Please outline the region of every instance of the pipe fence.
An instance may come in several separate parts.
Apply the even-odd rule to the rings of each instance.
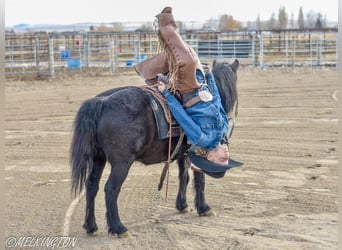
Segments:
[[[111,74],[121,70],[130,68],[135,64],[160,52],[158,38],[155,33],[128,32],[116,33],[96,33],[92,32],[82,33],[71,32],[65,33],[49,33],[43,32],[34,34],[18,34],[7,33],[5,39],[5,72],[6,78],[19,78],[23,76],[44,77],[52,77],[65,74],[70,75],[75,74],[94,75]],[[188,33],[182,33],[183,39],[196,50],[202,62],[210,62],[214,60],[228,60],[236,57],[242,65],[257,67],[264,67],[275,66],[292,67],[305,66],[309,67],[324,66],[337,66],[338,58],[338,36],[336,31],[325,32],[271,32],[267,31],[257,32],[215,33],[210,32]]]

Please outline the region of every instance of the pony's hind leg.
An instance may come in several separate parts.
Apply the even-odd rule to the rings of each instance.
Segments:
[[[186,197],[187,186],[189,182],[189,177],[188,168],[186,165],[186,164],[190,165],[190,162],[188,162],[184,159],[186,158],[184,158],[178,159],[178,161],[179,175],[178,173],[179,181],[179,188],[177,197],[176,202],[176,209],[184,213],[184,212],[188,212],[188,206],[187,202]]]
[[[96,232],[98,228],[97,226],[94,212],[95,208],[95,198],[97,194],[99,188],[99,184],[103,171],[104,167],[106,163],[106,160],[103,154],[103,153],[97,155],[94,159],[93,163],[93,167],[89,175],[86,185],[86,209],[85,222],[83,226],[86,230],[88,234],[92,234]]]
[[[205,198],[205,191],[204,193],[205,185],[205,177],[204,173],[202,173],[194,171],[194,179],[195,197],[195,205],[197,212],[200,216],[210,216],[215,214],[211,211],[211,210],[210,206],[206,203]]]
[[[121,187],[127,176],[130,168],[130,166],[133,162],[133,160],[128,162],[127,161],[115,162],[116,163],[111,162],[111,172],[107,181],[105,185],[105,196],[107,213],[106,214],[108,226],[108,233],[112,234],[116,234],[120,237],[124,237],[129,236],[128,230],[122,223],[119,216],[118,206],[117,202]]]

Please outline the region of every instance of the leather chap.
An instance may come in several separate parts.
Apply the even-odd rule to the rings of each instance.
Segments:
[[[161,44],[165,51],[169,64],[169,75],[170,81],[172,85],[172,90],[178,90],[181,94],[190,92],[201,87],[196,78],[196,68],[200,67],[199,60],[196,53],[189,45],[184,42],[179,33],[179,31],[173,16],[171,7],[166,7],[162,12],[156,16],[158,20],[158,33]]]
[[[134,65],[134,68],[138,74],[139,75],[145,79],[155,79],[158,73],[164,74],[168,72],[169,71],[169,67],[167,59],[166,54],[165,52],[162,52]]]

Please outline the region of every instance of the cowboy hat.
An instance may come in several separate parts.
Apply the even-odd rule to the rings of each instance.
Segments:
[[[199,147],[193,146],[188,150],[188,156],[193,164],[200,169],[205,173],[210,176],[216,178],[222,178],[225,174],[226,171],[230,169],[235,167],[239,167],[243,165],[243,163],[230,159],[227,165],[223,165],[214,163],[215,162],[210,161],[200,154],[198,152]]]

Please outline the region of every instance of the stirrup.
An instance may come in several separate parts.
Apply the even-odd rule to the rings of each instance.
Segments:
[[[157,81],[159,82],[163,82],[165,84],[170,84],[170,82],[167,76],[162,74],[157,74]]]

